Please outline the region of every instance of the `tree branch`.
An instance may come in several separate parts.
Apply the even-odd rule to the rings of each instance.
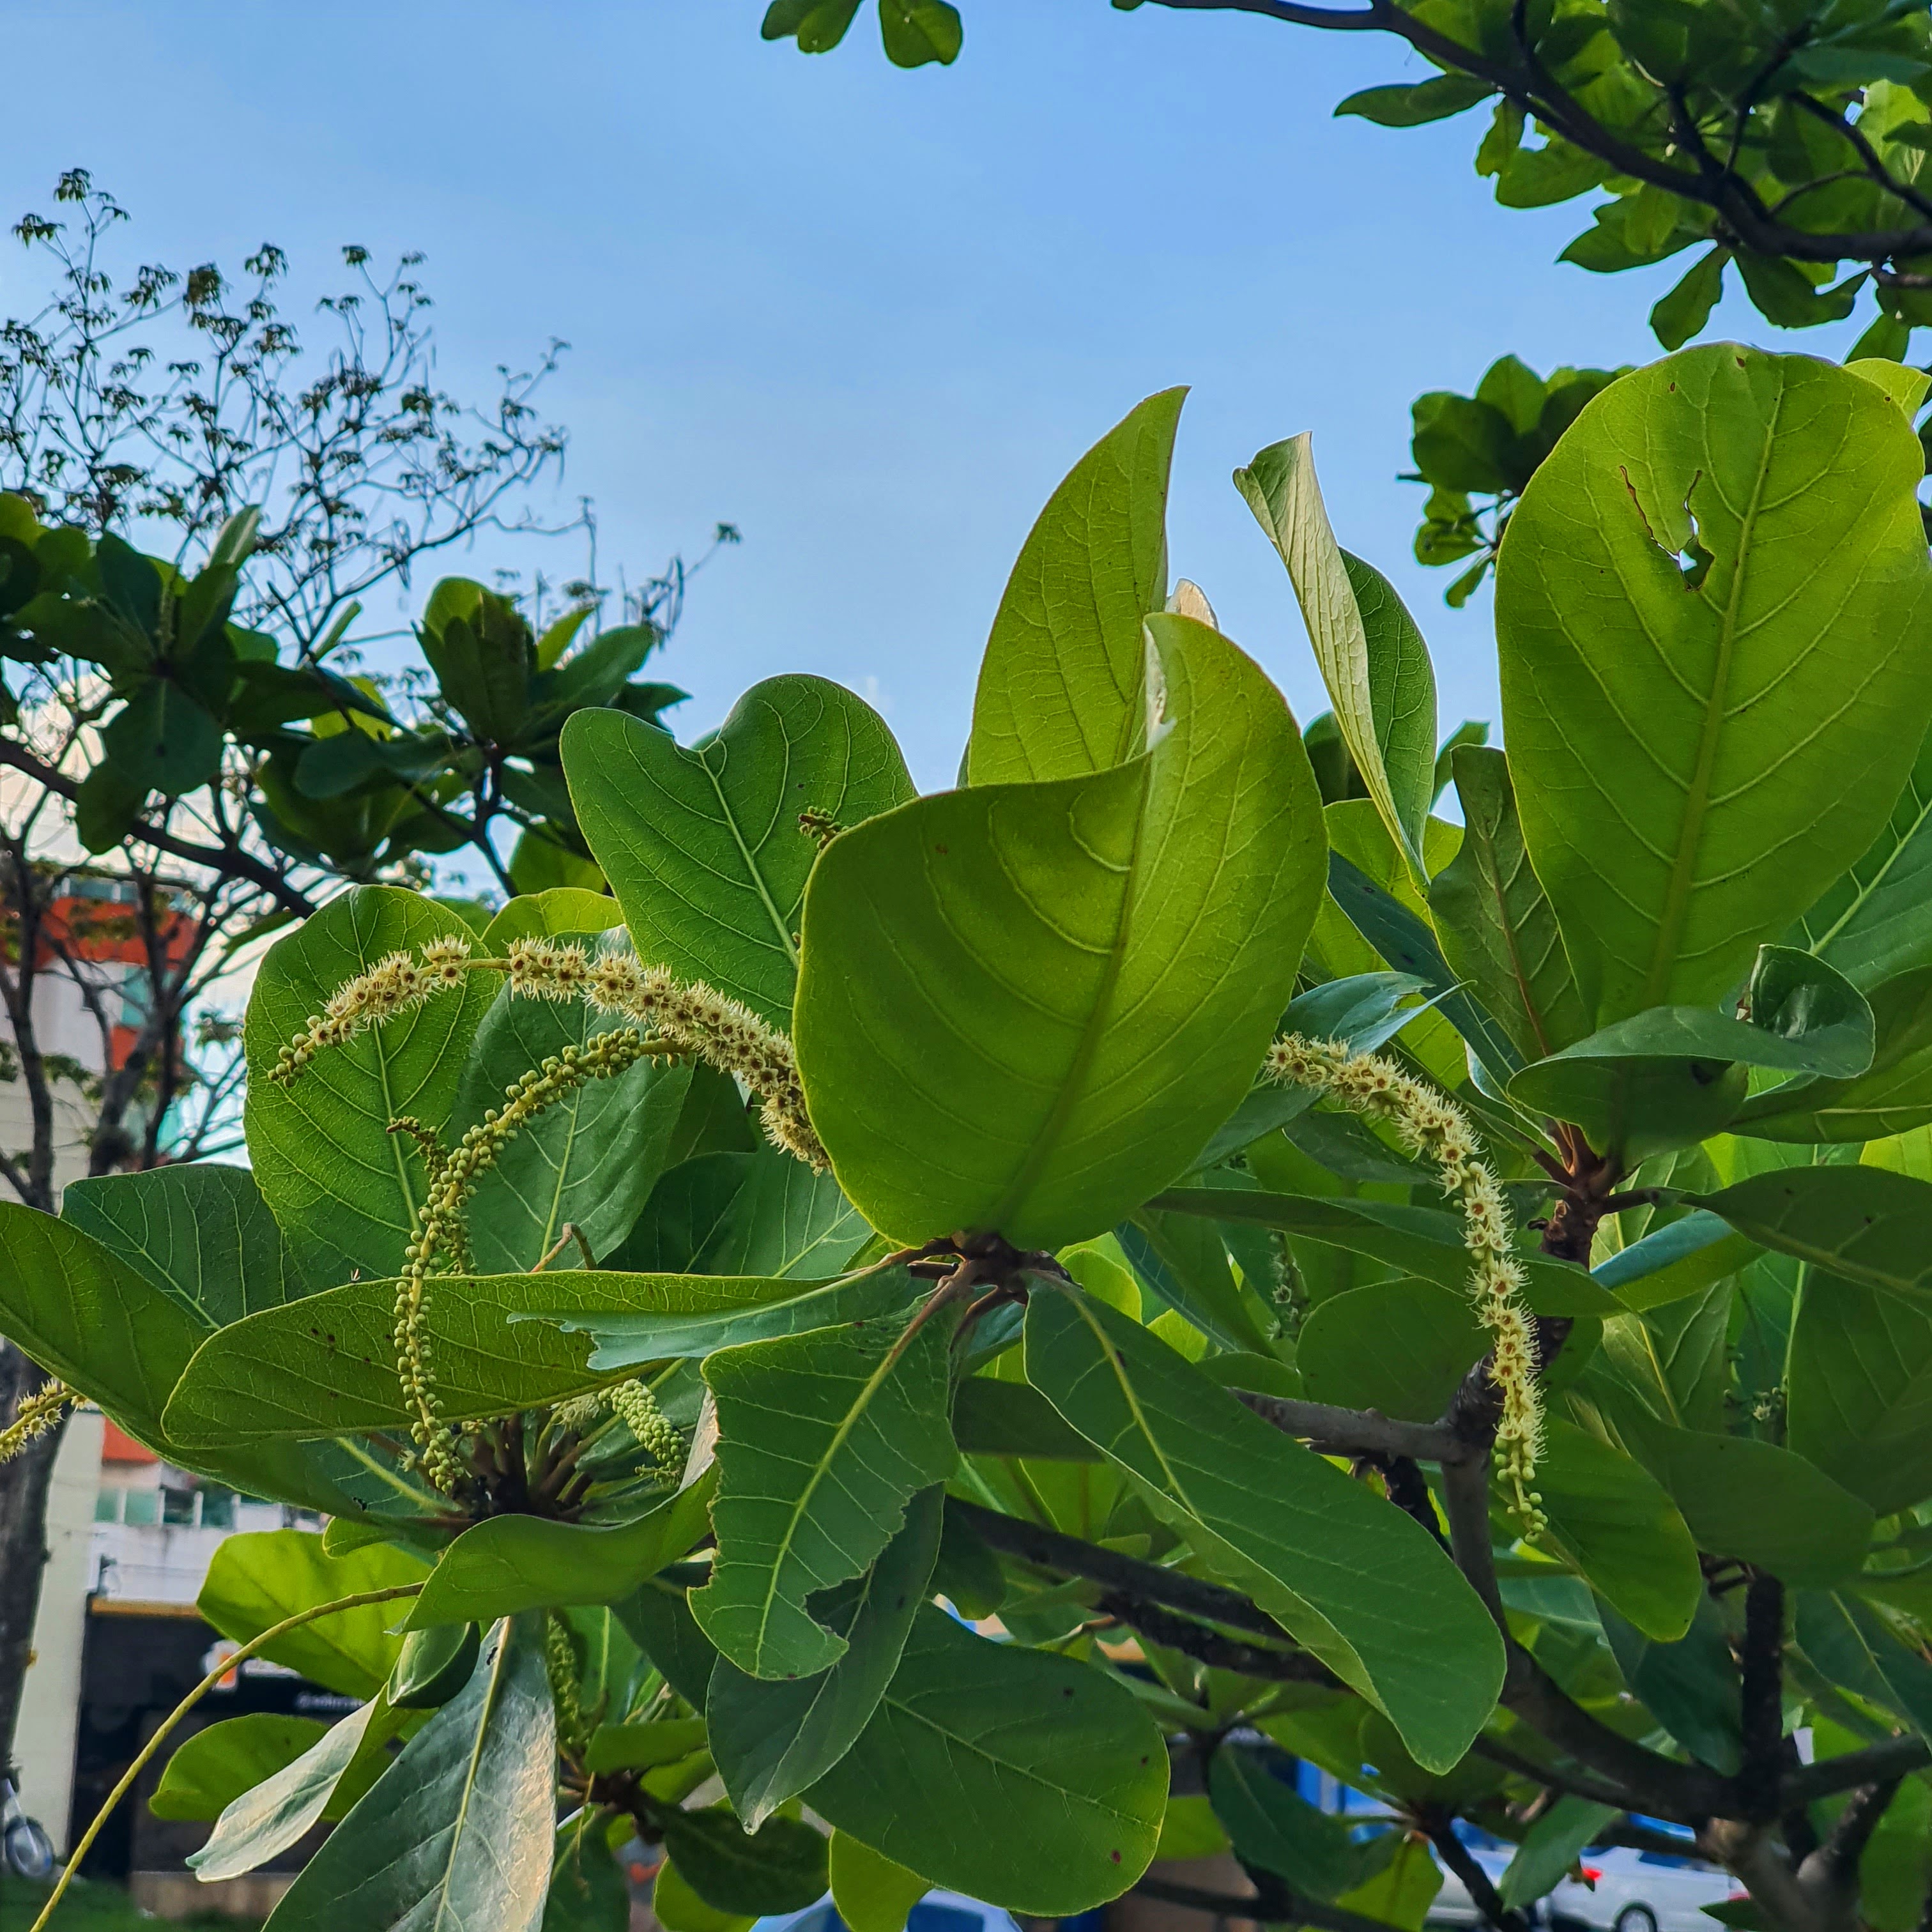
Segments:
[[[1932,1747],[1917,1735],[1901,1736],[1862,1750],[1814,1762],[1786,1773],[1779,1787],[1778,1804],[1780,1810],[1806,1804],[1869,1784],[1879,1784],[1932,1766]]]
[[[1747,1586],[1743,1636],[1740,1648],[1740,1724],[1743,1761],[1736,1784],[1745,1814],[1753,1822],[1767,1823],[1778,1816],[1780,1779],[1784,1768],[1782,1654],[1784,1644],[1784,1593],[1783,1583],[1774,1576],[1756,1573]]]
[[[1514,1773],[1556,1790],[1625,1810],[1642,1802],[1636,1795],[1614,1784],[1568,1768],[1554,1768],[1542,1765],[1485,1734],[1478,1734],[1470,1746],[1472,1754],[1486,1760]]]
[[[1823,1844],[1800,1863],[1798,1874],[1801,1886],[1841,1892],[1848,1886],[1855,1886],[1859,1862],[1874,1833],[1898,1790],[1902,1779],[1894,1778],[1857,1787],[1840,1813]]]
[[[1522,1916],[1504,1906],[1491,1880],[1454,1831],[1452,1814],[1432,1806],[1419,1815],[1443,1864],[1462,1883],[1480,1916],[1498,1932],[1527,1932]]]
[[[1439,1426],[1393,1420],[1376,1413],[1234,1389],[1231,1392],[1251,1411],[1285,1432],[1310,1442],[1318,1453],[1354,1456],[1367,1454],[1439,1462],[1466,1456],[1468,1450],[1449,1430]]]
[[[1134,1628],[1154,1642],[1216,1668],[1269,1682],[1315,1683],[1338,1688],[1344,1688],[1328,1667],[1310,1654],[1264,1648],[1226,1636],[1202,1624],[1172,1614],[1129,1592],[1115,1590],[1103,1593],[1095,1606],[1098,1611]]]
[[[1318,1932],[1391,1932],[1387,1924],[1320,1900],[1294,1894],[1284,1887],[1274,1897],[1240,1898],[1154,1877],[1142,1877],[1131,1890],[1136,1894],[1207,1914],[1225,1920],[1306,1925],[1318,1928]]]

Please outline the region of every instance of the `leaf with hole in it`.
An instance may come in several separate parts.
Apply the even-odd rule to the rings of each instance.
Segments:
[[[202,1616],[224,1636],[245,1642],[302,1610],[334,1599],[424,1581],[429,1568],[422,1558],[388,1544],[369,1545],[338,1557],[324,1554],[320,1536],[293,1529],[230,1535],[216,1550],[196,1603]],[[278,1638],[260,1654],[332,1690],[366,1701],[382,1691],[400,1653],[402,1640],[389,1629],[402,1611],[401,1599],[365,1605],[317,1620]]]
[[[319,1281],[399,1274],[425,1184],[421,1160],[406,1136],[388,1132],[391,1120],[408,1116],[440,1130],[454,1101],[470,1045],[498,988],[493,974],[469,974],[463,987],[317,1054],[289,1086],[269,1079],[278,1054],[342,985],[394,952],[470,932],[458,915],[421,895],[388,886],[361,886],[334,900],[270,948],[256,980],[243,1028],[249,1073],[244,1120],[252,1166],[260,1190],[308,1276]]]
[[[1786,1375],[1786,1445],[1882,1514],[1904,1509],[1932,1495],[1932,1310],[1815,1268],[1807,1270],[1792,1331]]]
[[[581,1251],[565,1230],[578,1228],[592,1256],[602,1260],[624,1240],[666,1166],[691,1076],[689,1063],[650,1056],[616,1076],[588,1082],[550,1105],[507,1140],[479,1178],[464,1212],[477,1274],[532,1269],[562,1242],[551,1268],[582,1268]],[[505,1101],[506,1090],[566,1047],[583,1048],[614,1024],[582,1000],[561,1003],[509,996],[506,991],[484,1017],[470,1050],[446,1136],[451,1145]],[[567,931],[556,936],[596,946],[596,933]]]
[[[755,1830],[777,1807],[803,1791],[842,1759],[867,1725],[896,1670],[918,1606],[926,1598],[939,1547],[942,1495],[936,1486],[917,1496],[908,1507],[904,1523],[863,1576],[840,1586],[819,1609],[823,1622],[846,1642],[847,1652],[827,1670],[809,1676],[774,1683],[752,1677],[724,1658],[712,1672],[706,1706],[710,1745],[734,1806],[748,1827]]]
[[[656,1571],[687,1554],[709,1532],[708,1508],[715,1485],[710,1472],[630,1523],[607,1526],[550,1520],[534,1515],[504,1515],[473,1524],[445,1550],[404,1623],[411,1630],[472,1621],[484,1623],[531,1609],[615,1603],[629,1595]]]
[[[830,1824],[934,1883],[1020,1913],[1066,1917],[1116,1897],[1142,1876],[1155,1850],[1168,1784],[1166,1754],[1155,1726],[1111,1676],[1068,1659],[982,1638],[928,1606],[919,1611],[898,1669],[867,1729],[844,1759],[806,1793],[806,1802]]]
[[[1375,568],[1343,551],[1336,542],[1316,480],[1310,435],[1306,434],[1260,452],[1233,479],[1288,568],[1339,728],[1371,800],[1418,878],[1426,878],[1423,832],[1434,793],[1436,712],[1435,682],[1426,644],[1394,588]]]
[[[555,1726],[552,1695],[545,1667],[542,1618],[532,1614],[500,1625],[486,1641],[484,1658],[464,1691],[433,1717],[306,1865],[275,1911],[278,1932],[342,1932],[346,1927],[488,1926],[494,1932],[538,1932],[550,1881],[555,1822]]]
[[[1324,833],[1307,756],[1280,694],[1252,662],[1218,634],[1187,618],[1156,614],[1147,620],[1166,680],[1153,748],[1112,770],[1042,784],[980,787],[922,800],[836,839],[821,858],[807,895],[796,1047],[812,1114],[846,1194],[880,1231],[912,1241],[958,1230],[998,1229],[1017,1246],[1057,1247],[1106,1230],[1184,1171],[1247,1090],[1286,1000],[1320,892]]]
[[[240,1876],[290,1849],[330,1810],[359,1757],[362,1760],[357,1799],[387,1766],[379,1747],[394,1724],[386,1706],[380,1699],[364,1704],[331,1727],[305,1751],[237,1796],[222,1810],[206,1842],[186,1861],[203,1883]],[[365,1744],[377,1747],[364,1756]]]
[[[1430,883],[1428,904],[1444,957],[1506,1030],[1526,1062],[1540,1059],[1585,1036],[1591,1029],[1550,902],[1528,861],[1507,758],[1501,750],[1465,744],[1453,753],[1452,764],[1466,830],[1456,856]]]
[[[1173,445],[1186,391],[1174,388],[1147,399],[1088,452],[1054,493],[1030,532],[1000,602],[980,670],[966,763],[967,781],[975,786],[1055,780],[1111,770],[1145,748],[1145,616],[1164,608],[1166,578],[1166,505]]]
[[[1924,671],[1932,624],[1932,574],[1916,497],[1924,458],[1904,412],[1874,385],[1825,363],[1718,344],[1682,352],[1618,381],[1588,404],[1532,480],[1510,521],[1496,588],[1504,729],[1528,853],[1555,909],[1585,1002],[1600,1025],[1655,1005],[1715,1000],[1870,845],[1886,822],[1932,717],[1932,681]]]
[[[724,1657],[754,1678],[802,1677],[832,1666],[847,1652],[847,1642],[812,1613],[808,1598],[864,1572],[902,1526],[906,1506],[920,1490],[950,1478],[958,1456],[950,1430],[950,1344],[958,1314],[944,1310],[904,1329],[892,1322],[860,1324],[721,1350],[706,1358],[703,1372],[717,1403],[720,1480],[712,1516],[718,1547],[710,1582],[691,1595],[690,1606],[701,1628]]]
[[[822,678],[788,674],[753,686],[718,730],[686,748],[663,730],[609,709],[583,709],[571,716],[560,737],[563,764],[583,834],[610,885],[640,957],[741,1000],[773,1024],[788,1030],[796,980],[800,904],[818,846],[800,826],[800,814],[812,809],[848,826],[904,803],[916,794],[885,722],[857,696]]]
[[[1674,1642],[1687,1631],[1703,1586],[1696,1544],[1676,1504],[1661,1485],[1634,1458],[1559,1417],[1547,1418],[1534,1480],[1550,1526],[1547,1536],[1598,1593],[1648,1637],[1660,1642]]]
[[[210,1164],[192,1164],[73,1180],[63,1192],[61,1217],[125,1262],[144,1278],[196,1312],[207,1326],[219,1328],[263,1307],[281,1305],[308,1291],[249,1170]]]
[[[752,1153],[715,1151],[697,1156],[662,1175],[626,1240],[608,1259],[615,1269],[646,1273],[712,1274],[820,1281],[837,1276],[872,1237],[872,1228],[844,1198],[832,1175],[818,1174],[778,1149],[766,1145]]]
[[[1502,1670],[1500,1642],[1478,1599],[1424,1530],[1258,1417],[1147,1331],[1084,1294],[1035,1288],[1028,1306],[1025,1338],[1026,1375],[1070,1423],[1136,1479],[1142,1494],[1222,1576],[1243,1588],[1348,1684],[1391,1718],[1418,1761],[1438,1770],[1457,1762],[1492,1708]]]
[[[1392,1417],[1426,1423],[1442,1415],[1456,1388],[1489,1345],[1466,1297],[1418,1280],[1398,1280],[1356,1288],[1324,1300],[1310,1312],[1297,1338],[1295,1359],[1308,1400],[1353,1408],[1373,1408]]]

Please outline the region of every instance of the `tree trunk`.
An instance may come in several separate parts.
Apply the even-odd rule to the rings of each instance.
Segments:
[[[48,1499],[53,1468],[64,1426],[64,1423],[33,1440],[16,1456],[0,1466],[0,1766],[12,1770],[14,1743],[47,1556],[46,1528]],[[10,1344],[0,1341],[0,1420],[9,1418],[20,1400],[39,1387],[44,1378],[38,1368]]]

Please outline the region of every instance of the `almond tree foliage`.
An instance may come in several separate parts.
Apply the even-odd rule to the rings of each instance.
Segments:
[[[238,1027],[206,1004],[254,940],[310,913],[345,880],[428,882],[434,862],[462,854],[508,893],[569,880],[601,887],[563,786],[557,737],[573,710],[611,705],[648,721],[682,694],[636,676],[676,616],[680,570],[627,597],[623,623],[602,627],[595,585],[566,586],[567,608],[539,634],[511,598],[459,578],[436,586],[414,629],[422,661],[387,680],[358,674],[346,640],[362,596],[490,522],[562,455],[563,438],[531,415],[532,378],[512,377],[486,419],[431,388],[424,296],[407,270],[382,286],[368,282],[363,251],[346,251],[364,289],[322,304],[342,332],[333,352],[312,362],[274,307],[284,259],[271,247],[250,259],[244,291],[208,266],[181,275],[150,265],[117,281],[109,257],[120,208],[76,172],[56,190],[70,226],[30,214],[15,232],[55,264],[55,292],[43,314],[0,328],[0,997],[8,1022],[0,1077],[26,1100],[27,1144],[0,1148],[0,1180],[36,1210],[56,1208],[58,1162],[78,1144],[94,1177],[232,1148],[244,1066]],[[53,1433],[0,1472],[0,1762],[10,1745],[37,1603]],[[0,1346],[0,1417],[10,1418],[42,1378],[16,1348]],[[76,1005],[91,1053],[61,1032],[58,1008]]]
[[[1421,635],[1382,575],[1336,546],[1303,437],[1264,448],[1235,481],[1287,568],[1334,711],[1312,752],[1280,693],[1168,568],[1162,524],[1179,392],[1146,401],[1078,463],[1034,526],[992,626],[959,789],[917,797],[884,722],[822,679],[770,679],[694,747],[607,706],[568,720],[561,758],[578,822],[614,897],[562,887],[515,898],[479,932],[434,900],[376,883],[332,900],[269,952],[247,1015],[248,1171],[187,1167],[76,1183],[60,1215],[0,1208],[0,1324],[51,1378],[33,1415],[88,1399],[175,1463],[334,1520],[224,1544],[200,1606],[217,1628],[359,1701],[328,1730],[212,1726],[169,1761],[154,1804],[213,1827],[197,1869],[228,1876],[340,1820],[273,1917],[274,1930],[452,1921],[510,1932],[624,1924],[620,1847],[662,1847],[654,1909],[672,1932],[716,1932],[832,1894],[854,1927],[891,1932],[928,1885],[1057,1917],[1138,1888],[1202,1910],[1340,1932],[1418,1931],[1446,1863],[1504,1932],[1593,1844],[1700,1847],[1778,1932],[1908,1932],[1932,1872],[1931,1455],[1919,1414],[1932,1359],[1932,901],[1924,885],[1932,771],[1932,570],[1916,506],[1923,376],[1711,346],[1624,376],[1585,406],[1526,486],[1502,542],[1496,604],[1505,749],[1459,732],[1439,773],[1432,674]],[[1292,1756],[1382,1799],[1390,1822],[1360,1838],[1277,1774]],[[1232,1846],[1252,1900],[1178,1885],[1154,1862]],[[1498,1886],[1466,1854],[1460,1820],[1519,1846]]]
[[[1924,0],[1376,0],[1340,8],[1294,0],[1152,0],[1180,10],[1248,14],[1306,29],[1391,35],[1438,70],[1422,81],[1374,87],[1348,97],[1335,111],[1401,129],[1485,110],[1474,164],[1504,206],[1533,208],[1600,195],[1562,258],[1593,273],[1615,272],[1698,251],[1687,272],[1652,310],[1652,327],[1666,349],[1676,349],[1703,329],[1732,268],[1754,307],[1777,326],[1798,328],[1847,318],[1868,289],[1875,313],[1860,344],[1863,355],[1903,358],[1912,329],[1932,323],[1932,26]],[[964,43],[960,14],[945,0],[878,0],[885,50],[901,67],[954,60]],[[763,34],[821,53],[840,44],[859,12],[857,0],[771,0]],[[1117,10],[1134,10],[1144,0],[1112,0]]]

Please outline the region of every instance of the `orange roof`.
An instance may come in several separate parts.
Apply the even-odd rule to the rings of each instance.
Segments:
[[[110,1418],[105,1420],[102,1454],[103,1463],[151,1465],[160,1460],[157,1456],[125,1433]]]

